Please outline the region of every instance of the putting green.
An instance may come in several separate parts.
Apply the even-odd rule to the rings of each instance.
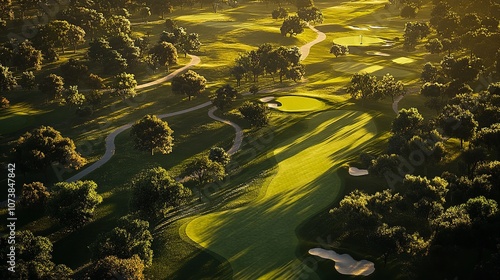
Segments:
[[[314,98],[299,96],[283,96],[276,99],[277,102],[281,103],[281,106],[275,108],[281,111],[288,112],[300,112],[311,111],[321,109],[324,105],[324,103]]]
[[[234,279],[298,279],[303,272],[311,279],[317,278],[316,274],[306,269],[296,255],[299,242],[295,231],[299,225],[318,212],[323,210],[339,197],[341,182],[336,171],[339,166],[358,154],[377,132],[375,125],[368,114],[354,111],[337,110],[320,113],[304,121],[307,128],[293,137],[289,137],[280,141],[279,137],[275,137],[275,146],[271,148],[278,166],[276,173],[266,179],[259,199],[243,207],[204,215],[192,220],[185,228],[187,236],[205,248],[227,259],[231,264]]]
[[[385,41],[379,38],[367,36],[362,36],[362,38],[359,36],[348,36],[346,37],[342,37],[334,39],[333,42],[341,45],[354,46],[365,46],[376,45],[384,43]],[[362,40],[362,44],[360,44],[361,42]]]

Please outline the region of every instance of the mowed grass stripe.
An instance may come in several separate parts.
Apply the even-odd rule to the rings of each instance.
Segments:
[[[278,165],[278,174],[267,179],[264,185],[269,185],[261,199],[244,207],[210,214],[199,217],[190,222],[186,228],[186,235],[202,246],[224,257],[231,263],[235,279],[256,279],[260,277],[270,279],[294,277],[288,273],[298,272],[294,268],[301,267],[295,253],[299,241],[295,233],[297,226],[324,208],[337,199],[341,189],[341,182],[335,171],[342,164],[358,153],[377,133],[376,127],[368,114],[358,112],[338,110],[320,113],[307,120],[308,130],[285,144],[281,143],[273,149]]]

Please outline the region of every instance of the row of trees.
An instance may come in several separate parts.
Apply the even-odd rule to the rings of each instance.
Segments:
[[[244,54],[240,54],[236,61],[236,65],[231,70],[231,75],[235,77],[238,86],[240,85],[241,79],[251,77],[252,77],[254,82],[257,82],[258,77],[265,74],[269,74],[274,79],[275,74],[279,75],[280,83],[285,77],[294,81],[299,81],[304,76],[305,72],[304,65],[300,63],[301,52],[298,47],[282,47],[275,48],[270,44],[266,43],[258,47],[258,50],[253,50]]]
[[[395,97],[406,94],[406,91],[404,85],[401,81],[397,81],[391,74],[387,74],[383,76],[380,80],[375,76],[368,73],[357,73],[352,76],[349,86],[347,88],[347,92],[355,99],[361,99],[364,104],[364,100],[369,99],[377,100],[382,99],[386,97],[391,97],[392,101]]]

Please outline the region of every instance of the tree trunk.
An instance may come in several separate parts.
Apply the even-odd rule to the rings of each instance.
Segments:
[[[460,139],[460,148],[463,149],[463,139]]]
[[[152,148],[151,150],[151,154],[153,157],[154,153],[154,148]]]

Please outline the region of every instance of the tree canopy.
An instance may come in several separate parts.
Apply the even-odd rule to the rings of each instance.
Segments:
[[[167,122],[160,119],[156,116],[152,115],[147,115],[132,125],[131,134],[135,144],[135,148],[141,150],[150,151],[153,156],[155,151],[157,151],[163,154],[167,154],[172,152],[173,142],[173,130],[169,127]]]

